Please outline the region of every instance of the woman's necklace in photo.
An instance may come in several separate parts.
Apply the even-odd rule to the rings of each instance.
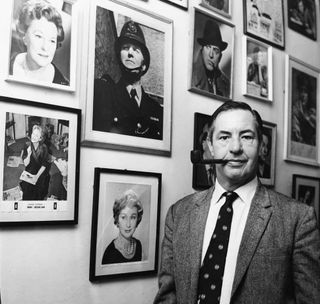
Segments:
[[[118,238],[115,243],[116,248],[118,249],[125,258],[130,259],[134,256],[135,252],[135,247],[136,243],[134,239],[132,237],[129,242],[127,241],[121,240]]]

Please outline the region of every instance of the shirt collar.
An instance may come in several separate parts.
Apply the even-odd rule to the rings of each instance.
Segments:
[[[234,190],[238,195],[242,202],[251,202],[256,191],[258,183],[258,181],[257,177],[256,177],[246,184]],[[220,199],[223,193],[227,191],[220,185],[217,179],[216,178],[215,184],[215,188],[212,197],[212,202],[217,203]]]
[[[133,88],[134,89],[136,90],[137,95],[136,95],[139,100],[141,100],[142,91],[141,86],[140,84],[134,85],[129,84],[126,88],[130,96],[130,93]]]

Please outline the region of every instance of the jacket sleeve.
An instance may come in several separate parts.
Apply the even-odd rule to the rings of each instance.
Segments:
[[[161,255],[161,263],[159,272],[158,277],[159,286],[159,290],[154,301],[154,304],[162,303],[169,304],[177,304],[176,295],[176,291],[174,271],[173,254],[173,227],[174,221],[173,210],[173,206],[171,206],[168,211],[166,218],[165,225],[164,237],[162,242]]]
[[[296,228],[295,241],[295,245],[293,251],[293,271],[294,289],[296,301],[297,304],[308,303],[318,303],[320,298],[320,244],[319,227],[318,229],[314,209],[310,207],[307,210]]]

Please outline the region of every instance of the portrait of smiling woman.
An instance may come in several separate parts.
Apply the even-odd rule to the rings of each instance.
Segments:
[[[113,213],[114,223],[117,227],[119,231],[118,235],[107,247],[103,255],[102,264],[133,262],[142,260],[142,246],[140,241],[132,236],[141,221],[143,213],[143,207],[136,193],[130,189],[125,192],[121,197],[115,200],[113,207]]]
[[[52,3],[46,0],[29,0],[27,1],[15,0],[14,14],[13,19],[13,27],[10,58],[9,73],[12,77],[23,81],[50,84],[56,84],[69,86],[69,74],[68,65],[61,62],[57,65],[58,60],[53,60],[62,47],[62,43],[65,39],[65,33],[62,15],[62,11],[58,10]],[[67,48],[63,52],[66,58],[71,58],[66,53]]]

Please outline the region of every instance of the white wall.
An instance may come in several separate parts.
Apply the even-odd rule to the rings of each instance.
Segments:
[[[82,147],[80,163],[79,223],[75,226],[54,226],[16,227],[0,228],[0,286],[3,303],[8,304],[60,304],[64,303],[91,304],[107,303],[112,304],[132,303],[141,304],[150,304],[157,290],[157,276],[106,281],[99,283],[91,283],[88,278],[89,274],[89,256],[91,232],[91,224],[94,168],[99,167],[158,172],[162,173],[163,182],[161,195],[160,238],[162,240],[165,214],[169,206],[179,198],[192,192],[192,166],[188,156],[193,145],[193,126],[194,112],[210,114],[220,105],[220,101],[193,93],[188,90],[192,33],[191,28],[194,6],[198,6],[200,0],[189,0],[189,10],[185,11],[158,0],[143,1],[139,0],[130,0],[138,6],[173,20],[174,29],[173,58],[172,129],[172,156],[167,157]],[[283,160],[284,137],[283,130],[285,79],[285,54],[287,53],[320,69],[320,44],[306,38],[286,28],[286,51],[273,48],[274,70],[274,100],[272,104],[243,97],[241,84],[243,23],[242,1],[232,1],[232,21],[235,25],[234,84],[234,99],[247,101],[262,114],[263,119],[277,124],[278,129],[277,140],[275,189],[286,194],[291,195],[292,173],[320,177],[319,169],[292,163],[288,163]],[[86,42],[87,0],[77,0],[81,4],[78,46],[77,83],[76,93],[71,93],[6,82],[6,78],[10,24],[11,1],[2,1],[2,9],[4,13],[0,19],[0,95],[77,108],[81,106],[85,100],[87,47]],[[318,17],[319,6],[316,0]],[[320,35],[318,18],[318,37]]]

